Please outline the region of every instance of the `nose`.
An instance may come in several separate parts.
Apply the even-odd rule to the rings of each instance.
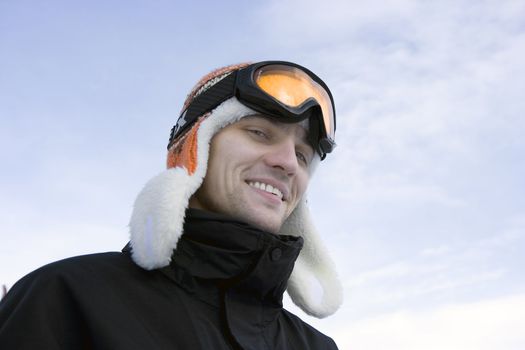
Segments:
[[[296,153],[296,149],[294,140],[290,139],[286,139],[276,144],[272,145],[271,149],[265,154],[265,162],[270,166],[274,168],[279,169],[288,176],[293,176],[297,171],[299,165]]]

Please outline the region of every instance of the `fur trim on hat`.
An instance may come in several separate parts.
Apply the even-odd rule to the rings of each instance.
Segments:
[[[206,174],[211,139],[220,129],[246,116],[257,114],[256,112],[242,104],[235,98],[231,98],[218,106],[214,111],[192,126],[197,129],[196,161],[192,160],[192,170],[182,167],[175,167],[162,172],[147,183],[136,199],[130,222],[132,257],[137,264],[147,270],[159,268],[169,265],[172,254],[183,231],[184,217],[190,198],[201,185]],[[304,198],[285,222],[280,233],[303,237],[305,243],[297,261],[288,284],[288,290],[293,302],[310,315],[322,318],[334,313],[342,303],[342,287],[337,277],[334,265],[317,234],[312,222]],[[312,277],[316,279],[324,290],[321,300],[317,301],[314,295],[311,281]],[[312,167],[316,167],[317,159]]]

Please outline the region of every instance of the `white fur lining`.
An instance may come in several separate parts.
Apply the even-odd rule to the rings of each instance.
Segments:
[[[291,276],[288,282],[287,290],[293,302],[302,309],[305,313],[318,318],[323,318],[335,313],[343,302],[343,287],[337,275],[335,266],[318,234],[316,229],[312,221],[306,202],[306,197],[304,197],[286,221],[281,229],[280,234],[285,234],[298,236],[302,236],[304,240],[304,245],[296,262]],[[319,301],[314,292],[316,290],[312,285],[312,278],[316,279],[322,288],[322,295]]]
[[[191,196],[195,193],[200,186],[206,173],[210,142],[213,135],[220,129],[244,116],[256,113],[234,99],[229,99],[216,108],[213,112],[213,117],[206,118],[199,127],[197,139],[197,168],[191,177],[184,168],[172,168],[164,171],[146,183],[135,202],[130,222],[130,239],[133,260],[140,266],[149,270],[166,266],[170,263],[172,254],[182,233],[185,213]]]
[[[144,269],[151,270],[169,265],[172,254],[182,233],[185,213],[191,196],[201,185],[207,169],[210,142],[214,134],[223,127],[255,112],[242,104],[234,97],[220,104],[200,125],[197,138],[197,167],[194,174],[190,176],[184,168],[172,168],[161,173],[146,183],[135,202],[130,222],[130,238],[133,260]],[[305,201],[303,200],[284,224],[281,233],[304,237],[305,244],[296,263],[288,285],[288,291],[294,303],[310,315],[321,318],[334,313],[342,303],[342,287],[336,275],[335,268],[313,226]],[[309,281],[310,275],[318,280],[323,289],[323,295],[320,302],[316,301]]]

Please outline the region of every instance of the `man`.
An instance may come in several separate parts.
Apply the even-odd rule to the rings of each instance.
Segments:
[[[323,82],[307,69],[289,62],[269,61],[229,66],[215,71],[204,77],[189,94],[177,123],[172,130],[168,147],[167,170],[148,182],[136,199],[130,223],[131,240],[121,253],[105,253],[71,258],[48,265],[26,276],[14,286],[0,305],[0,349],[337,349],[332,340],[282,308],[282,296],[286,289],[295,303],[308,314],[323,318],[335,312],[342,302],[342,289],[332,264],[317,235],[309,217],[305,193],[310,178],[318,162],[334,148],[335,114],[331,93]],[[313,285],[315,278],[324,291],[317,297]]]

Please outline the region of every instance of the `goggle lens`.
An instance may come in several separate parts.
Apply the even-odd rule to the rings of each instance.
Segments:
[[[254,74],[254,78],[255,82],[260,89],[284,105],[293,108],[298,107],[312,97],[320,105],[322,113],[325,129],[328,137],[333,140],[335,135],[334,124],[334,118],[332,102],[326,90],[306,73],[298,68],[284,65],[270,65],[259,68]]]

